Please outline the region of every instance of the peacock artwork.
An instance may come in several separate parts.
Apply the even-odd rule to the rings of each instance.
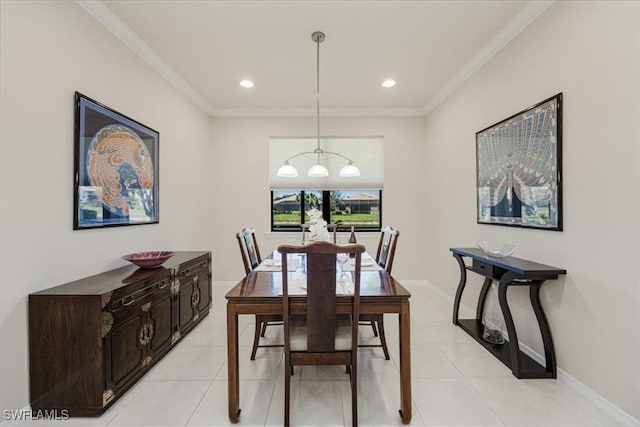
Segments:
[[[558,231],[562,231],[561,164],[562,116],[562,92],[485,129],[476,133],[477,175],[477,222],[481,223],[545,229]]]

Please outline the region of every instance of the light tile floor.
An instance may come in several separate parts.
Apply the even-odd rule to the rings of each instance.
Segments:
[[[516,380],[509,370],[451,322],[451,302],[424,281],[402,281],[411,292],[413,425],[438,426],[616,426],[615,421],[594,407],[581,395],[558,380]],[[76,418],[66,421],[34,421],[10,425],[122,427],[161,426],[215,426],[230,425],[227,415],[226,314],[224,296],[233,284],[224,282],[214,284],[213,308],[210,315],[111,408],[102,417],[94,419]],[[280,348],[259,349],[256,361],[249,361],[254,325],[252,316],[240,316],[240,350],[241,408],[240,425],[263,426],[280,426],[283,420],[283,354]],[[359,421],[362,426],[402,426],[399,415],[398,326],[397,317],[388,315],[385,322],[392,360],[386,362],[380,349],[362,348],[359,357]],[[291,420],[294,425],[351,426],[349,381],[343,367],[304,367],[297,370],[292,382]],[[281,326],[268,328],[266,340],[274,342],[281,340]],[[363,341],[372,340],[371,328],[361,327]]]

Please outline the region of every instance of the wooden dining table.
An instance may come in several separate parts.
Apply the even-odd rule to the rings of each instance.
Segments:
[[[276,268],[259,268],[251,272],[226,294],[227,304],[228,394],[228,415],[231,423],[238,423],[240,415],[240,407],[238,333],[238,315],[266,315],[283,313],[282,294],[282,272]],[[400,404],[399,413],[404,424],[410,423],[412,417],[411,406],[411,359],[410,336],[410,306],[409,301],[411,294],[401,284],[385,271],[363,270],[361,276],[360,313],[365,314],[387,313],[399,315],[399,322]],[[306,314],[306,297],[303,293],[290,298],[291,314]],[[337,312],[341,314],[349,313],[352,308],[352,295],[337,293]]]

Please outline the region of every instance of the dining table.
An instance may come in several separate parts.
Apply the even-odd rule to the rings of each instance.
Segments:
[[[275,251],[255,269],[247,274],[241,281],[226,294],[227,306],[228,396],[228,414],[230,422],[237,423],[240,419],[240,394],[238,336],[238,315],[271,315],[283,313],[281,255]],[[410,316],[410,292],[389,274],[377,265],[368,254],[363,254],[361,271],[360,302],[359,310],[361,314],[397,314],[399,329],[399,375],[400,417],[404,424],[410,423],[412,416],[411,377]],[[290,288],[290,313],[296,315],[306,314],[305,257],[299,254],[293,254],[287,260]],[[336,287],[337,314],[347,314],[352,311],[353,288],[344,282],[344,274],[353,276],[353,260],[339,266],[337,280],[341,285]]]

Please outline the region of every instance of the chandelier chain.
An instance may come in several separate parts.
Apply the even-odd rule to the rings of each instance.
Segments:
[[[316,102],[317,124],[317,156],[318,164],[320,161],[320,156],[321,152],[320,145],[320,44],[324,39],[324,33],[320,32],[313,32],[312,37],[316,43]]]

